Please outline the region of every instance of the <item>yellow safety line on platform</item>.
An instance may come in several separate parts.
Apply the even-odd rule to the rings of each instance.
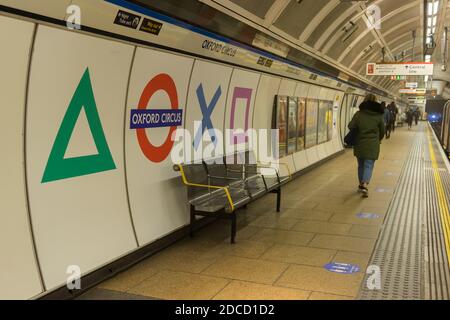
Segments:
[[[430,157],[432,162],[433,171],[435,184],[437,192],[442,226],[444,233],[445,241],[447,256],[447,260],[450,266],[450,215],[448,203],[446,195],[444,191],[443,184],[439,172],[439,168],[437,163],[435,154],[431,139],[430,129],[428,128],[427,132],[428,136]]]
[[[186,176],[182,165],[178,165],[182,178],[184,184],[190,186],[206,188],[213,189],[219,189],[224,191],[226,195],[231,208],[231,211],[234,211],[235,207],[228,187],[219,186],[207,185],[202,184],[192,183],[188,181]]]

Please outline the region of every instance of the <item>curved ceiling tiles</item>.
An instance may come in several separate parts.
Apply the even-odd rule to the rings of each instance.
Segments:
[[[299,44],[348,69],[358,75],[365,77],[365,63],[373,62],[382,60],[381,48],[385,48],[386,60],[395,61],[412,61],[414,51],[414,60],[423,61],[423,32],[424,0],[379,0],[373,1],[319,0],[212,0],[223,5],[228,3],[239,7],[249,14],[245,17],[255,17],[254,22],[264,20],[272,32],[280,31],[294,40]],[[372,5],[377,5],[381,12],[381,24],[380,29],[368,28],[368,21],[367,8]],[[373,77],[367,80],[380,85],[387,90],[395,90],[398,84],[384,78]],[[414,50],[412,34],[415,29],[416,35]],[[448,0],[440,0],[446,3]],[[350,31],[345,32],[344,28]]]

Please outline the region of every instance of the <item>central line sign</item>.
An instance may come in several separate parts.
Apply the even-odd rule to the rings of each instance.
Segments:
[[[366,76],[397,76],[420,75],[433,75],[434,69],[434,64],[425,62],[412,62],[408,63],[368,63],[366,67]]]

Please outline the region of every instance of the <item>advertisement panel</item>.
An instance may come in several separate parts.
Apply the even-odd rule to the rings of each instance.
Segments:
[[[327,123],[328,127],[328,141],[331,141],[333,138],[333,132],[335,124],[334,115],[333,105],[333,101],[328,101]]]
[[[289,97],[288,100],[288,154],[296,153],[297,147],[298,126],[297,122],[298,114],[297,108],[298,110],[298,98],[294,97]]]
[[[37,295],[43,290],[41,283],[30,231],[30,223],[28,214],[24,168],[24,138],[23,140],[27,76],[29,61],[29,55],[31,48],[34,29],[34,24],[0,16],[0,40],[2,44],[0,67],[1,106],[0,111],[0,144],[2,148],[2,157],[0,169],[0,251],[2,255],[0,259],[0,299],[27,299]],[[14,36],[11,36],[11,30],[14,30]]]
[[[287,155],[287,134],[288,136],[287,128],[288,106],[288,98],[285,96],[276,96],[275,100],[274,113],[274,123],[273,128],[278,129],[279,133],[278,132],[279,138],[279,157],[282,158]]]
[[[306,123],[305,148],[309,148],[317,145],[317,141],[318,119],[318,100],[309,98],[306,104]]]
[[[184,127],[177,119],[168,126],[156,122],[156,126],[135,129],[131,126],[133,110],[151,110],[166,113],[178,112],[182,114],[184,123],[186,101],[189,79],[193,66],[193,59],[164,52],[137,47],[129,85],[126,118],[125,147],[128,190],[131,210],[139,245],[143,245],[159,238],[188,223],[188,215],[184,204],[186,195],[184,187],[179,179],[179,174],[173,170],[173,164],[171,153],[175,143],[171,138],[176,129]]]
[[[124,158],[124,115],[128,78],[134,47],[120,43],[39,25],[36,36],[29,84],[26,144],[29,202],[38,255],[46,288],[51,289],[66,283],[68,267],[75,267],[85,274],[129,252],[137,247],[129,211],[125,181]]]
[[[224,153],[224,137],[222,131],[223,127],[227,93],[231,75],[233,68],[214,63],[197,60],[196,59],[190,82],[186,112],[185,128],[190,134],[192,142],[188,144],[191,149],[191,156],[184,161],[187,162],[202,159],[202,155],[208,151],[207,149],[212,143],[217,156]]]
[[[235,68],[233,72],[229,86],[226,109],[225,122],[225,126],[223,129],[225,136],[225,154],[233,153],[233,150],[242,150],[248,147],[249,138],[247,134],[247,130],[252,128],[253,111],[256,93],[261,75],[257,73]],[[229,129],[229,134],[225,131]]]
[[[318,123],[318,144],[324,143],[324,142],[328,141],[328,123],[327,119],[328,113],[329,108],[328,101],[323,100],[319,100],[319,104]]]
[[[298,98],[298,108],[297,117],[298,115],[297,122],[298,129],[297,136],[297,151],[300,151],[305,149],[305,139],[306,111],[306,99],[304,98]]]

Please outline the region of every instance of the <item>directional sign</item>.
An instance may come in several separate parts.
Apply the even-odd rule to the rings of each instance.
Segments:
[[[399,93],[405,94],[418,95],[425,95],[427,90],[425,89],[427,88],[401,88],[400,90],[399,88]]]
[[[421,62],[412,62],[408,63],[368,63],[366,67],[366,76],[396,76],[419,75],[433,75],[434,67],[433,63]]]
[[[408,97],[408,103],[413,104],[425,104],[426,102],[426,98],[424,97]]]
[[[405,87],[408,88],[418,88],[418,82],[406,82]]]
[[[327,264],[323,267],[327,270],[331,272],[343,274],[352,274],[360,272],[361,268],[357,265],[355,265],[344,263],[339,263],[333,262],[328,264]]]

